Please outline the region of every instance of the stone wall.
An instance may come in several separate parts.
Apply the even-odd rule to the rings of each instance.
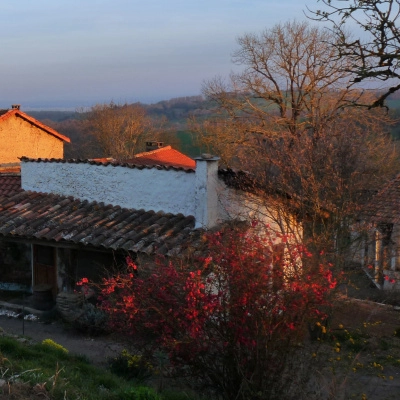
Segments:
[[[0,164],[13,163],[20,162],[19,157],[24,156],[34,158],[44,157],[49,158],[63,158],[63,141],[35,126],[21,118],[14,115],[3,121],[0,125]]]

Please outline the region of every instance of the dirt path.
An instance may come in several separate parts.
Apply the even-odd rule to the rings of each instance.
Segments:
[[[65,347],[72,353],[85,356],[94,364],[98,366],[106,366],[109,358],[117,356],[124,348],[123,344],[119,342],[117,337],[113,336],[89,337],[74,331],[63,324],[59,322],[45,323],[38,321],[24,321],[20,319],[4,316],[0,316],[0,327],[5,333],[19,336],[23,336],[31,339],[35,342],[40,342],[46,339],[51,339]]]
[[[330,327],[330,333],[334,339],[330,344],[331,352],[325,359],[323,375],[327,378],[326,383],[333,395],[330,399],[391,400],[400,399],[400,337],[394,334],[396,330],[400,330],[400,311],[389,305],[379,304],[374,302],[343,297],[337,300],[333,320]],[[339,353],[335,352],[335,342],[340,342]]]
[[[400,329],[400,308],[385,304],[377,303],[372,301],[353,299],[355,298],[340,297],[336,303],[334,321],[333,319],[332,328],[338,328],[339,325],[343,325],[348,329],[352,330],[357,329],[364,329],[366,324],[368,328],[368,334],[379,337],[391,337],[397,329]]]

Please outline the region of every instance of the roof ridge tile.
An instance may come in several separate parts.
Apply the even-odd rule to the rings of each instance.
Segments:
[[[194,168],[187,168],[179,166],[175,166],[157,165],[159,164],[151,165],[138,165],[130,163],[122,162],[109,162],[105,163],[99,162],[95,162],[88,159],[66,159],[32,158],[23,156],[19,158],[22,162],[39,162],[50,163],[66,163],[77,164],[84,163],[98,166],[102,166],[106,167],[110,165],[114,167],[122,167],[141,170],[147,168],[145,169],[150,169],[154,168],[158,169],[182,171],[189,173],[195,172]]]

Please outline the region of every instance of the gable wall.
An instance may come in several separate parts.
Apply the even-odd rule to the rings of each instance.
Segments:
[[[182,171],[168,170],[160,170],[156,168],[146,169],[129,168],[118,166],[93,165],[86,163],[67,163],[21,162],[22,189],[69,196],[90,201],[104,202],[106,204],[118,205],[124,208],[130,208],[169,212],[174,214],[181,213],[185,215],[195,215],[195,174]]]
[[[25,156],[35,158],[63,158],[63,141],[53,136],[33,125],[21,118],[14,115],[1,122],[0,127],[0,164],[20,162],[19,157]]]

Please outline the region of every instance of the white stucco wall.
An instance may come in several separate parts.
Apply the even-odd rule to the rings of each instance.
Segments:
[[[85,162],[47,162],[21,161],[22,189],[47,193],[51,193],[110,204],[128,208],[161,211],[169,213],[195,216],[196,228],[211,228],[219,223],[233,219],[250,220],[257,220],[265,224],[269,224],[274,231],[285,233],[292,233],[275,208],[267,205],[265,201],[256,196],[227,187],[222,179],[218,179],[218,158],[196,159],[196,172],[186,172],[181,170],[149,168],[138,169],[119,166],[90,164]]]
[[[278,210],[273,204],[258,196],[245,192],[240,191],[227,187],[222,180],[219,180],[217,192],[218,194],[218,217],[219,221],[239,220],[256,221],[265,227],[268,226],[271,231],[289,235],[295,239],[301,240],[302,236],[302,228],[300,224],[296,222],[293,216],[286,213],[282,210]]]
[[[160,170],[156,168],[146,169],[140,169],[115,166],[92,165],[87,163],[33,162],[21,162],[22,189],[27,190],[64,195],[129,208],[169,212],[174,214],[181,213],[185,215],[195,215],[195,174],[190,172],[171,170]]]
[[[110,165],[106,166],[87,163],[21,161],[22,188],[26,190],[63,195],[120,206],[126,208],[160,211],[176,214],[181,213],[187,216],[191,215],[195,217],[196,223],[196,228],[210,228],[216,225],[219,220],[218,215],[218,202],[216,188],[218,177],[218,158],[197,161],[198,165],[195,172],[189,172],[171,169],[145,168],[141,169]]]

